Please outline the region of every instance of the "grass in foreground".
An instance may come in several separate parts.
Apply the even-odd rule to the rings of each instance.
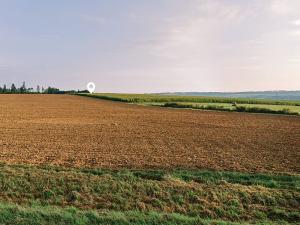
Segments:
[[[300,177],[296,175],[281,175],[253,174],[196,170],[176,170],[172,171],[154,170],[122,170],[82,169],[69,169],[56,167],[16,166],[0,165],[0,202],[3,203],[0,210],[0,222],[10,224],[14,221],[20,222],[15,224],[67,224],[96,224],[101,222],[105,224],[210,224],[212,220],[217,220],[221,224],[243,223],[280,224],[293,224],[300,220],[299,206],[300,202]],[[71,213],[69,207],[75,207]],[[22,223],[22,221],[32,221],[29,223]],[[13,206],[18,203],[19,207]]]
[[[192,217],[171,213],[161,213],[153,212],[145,213],[137,211],[119,212],[108,211],[106,212],[98,212],[94,210],[79,210],[73,207],[66,208],[62,208],[47,206],[43,206],[23,207],[11,204],[0,204],[0,223],[3,224],[26,225],[40,225],[44,224],[51,225],[96,225],[103,224],[107,225],[111,224],[116,225],[174,225],[178,224],[183,225],[236,225],[241,223],[226,221],[206,219],[201,218],[198,216]],[[279,225],[290,224],[287,222],[281,221],[277,222],[265,221],[258,221],[250,224],[271,225]],[[243,224],[249,224],[251,223],[243,222]]]

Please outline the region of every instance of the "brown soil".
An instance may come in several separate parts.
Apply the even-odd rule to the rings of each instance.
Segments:
[[[286,116],[189,110],[170,109],[155,107],[147,107],[76,96],[60,95],[0,95],[0,161],[9,163],[49,164],[66,166],[114,168],[118,167],[135,168],[173,168],[177,167],[204,168],[227,170],[271,172],[285,172],[300,173],[300,116]]]

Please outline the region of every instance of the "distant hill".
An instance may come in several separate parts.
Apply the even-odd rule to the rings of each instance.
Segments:
[[[251,92],[174,92],[158,93],[164,95],[186,96],[201,96],[220,97],[241,98],[248,98],[263,99],[284,100],[300,100],[300,91],[255,91]]]

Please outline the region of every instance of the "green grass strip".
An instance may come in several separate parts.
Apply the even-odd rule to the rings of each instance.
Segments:
[[[110,225],[177,225],[207,225],[211,224],[218,225],[228,225],[249,224],[248,222],[233,222],[217,220],[203,219],[199,217],[190,217],[178,214],[168,213],[170,214],[153,212],[143,213],[138,211],[120,212],[111,211],[101,212],[90,210],[79,210],[73,207],[71,208],[64,208],[44,206],[23,207],[11,204],[0,203],[0,224],[29,225],[97,225],[101,224]],[[291,224],[283,221],[278,222],[266,221],[251,223],[252,224],[270,225],[281,224]]]
[[[135,211],[146,214],[152,212],[167,214],[179,214],[185,217],[197,217],[212,220],[237,221],[282,221],[292,223],[300,220],[299,205],[300,205],[299,176],[295,175],[249,174],[245,173],[179,169],[170,171],[162,170],[130,170],[122,169],[118,170],[100,169],[81,169],[45,166],[9,165],[1,164],[0,169],[0,202],[13,203],[26,207],[33,206],[75,207],[79,209],[87,209],[99,212],[107,211],[120,211],[124,212]]]

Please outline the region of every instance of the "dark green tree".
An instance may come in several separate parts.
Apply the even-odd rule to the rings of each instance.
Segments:
[[[3,89],[3,93],[7,93],[8,91],[6,85],[7,84],[4,84]]]
[[[17,89],[14,83],[11,85],[11,90],[10,88],[11,93],[17,93]]]
[[[61,91],[57,88],[51,87],[49,86],[45,91],[45,93],[50,94],[59,94],[60,92]]]
[[[30,87],[31,88],[27,88],[26,91],[27,93],[31,93],[34,92],[34,88]]]
[[[20,93],[26,93],[27,91],[25,81],[21,84],[23,85],[20,87]]]

